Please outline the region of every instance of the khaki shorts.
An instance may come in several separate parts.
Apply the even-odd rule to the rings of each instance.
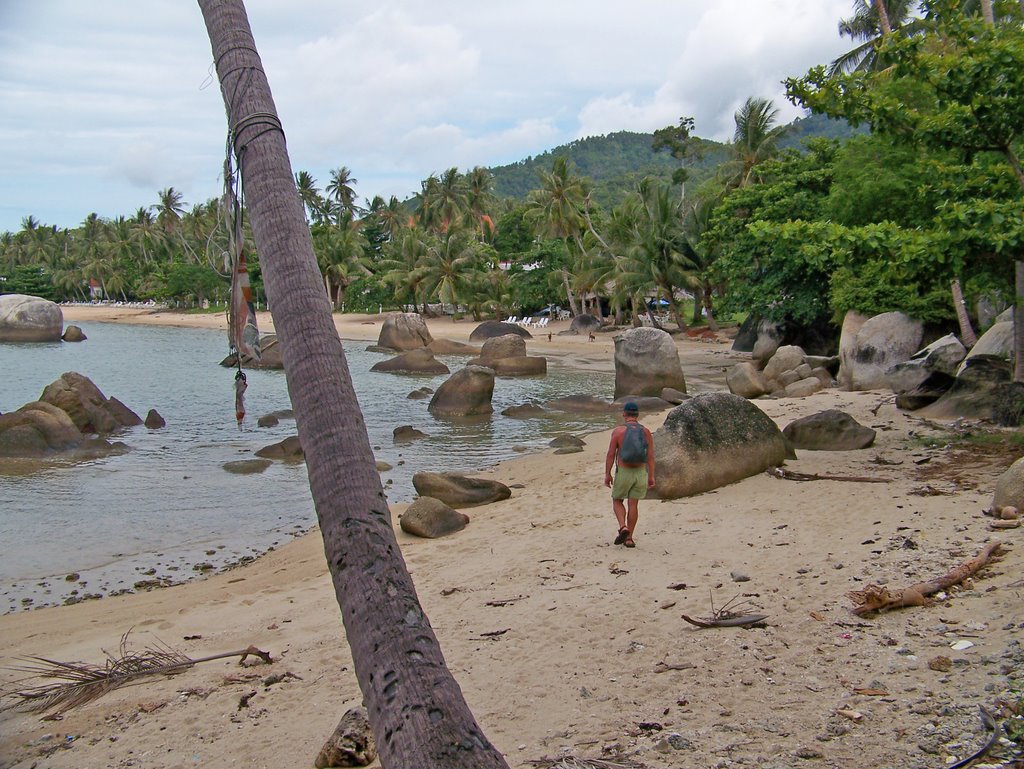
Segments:
[[[612,489],[612,499],[619,500],[627,498],[634,499],[642,499],[646,497],[648,475],[646,465],[638,467],[617,466]]]

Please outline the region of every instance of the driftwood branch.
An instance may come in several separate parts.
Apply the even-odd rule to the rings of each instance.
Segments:
[[[946,574],[928,581],[915,584],[906,588],[893,590],[879,585],[870,585],[861,590],[853,591],[847,594],[855,604],[854,613],[861,617],[877,612],[909,606],[923,606],[928,604],[928,597],[962,582],[1000,555],[1001,543],[997,541],[986,545],[978,555],[955,568]]]
[[[159,643],[149,648],[138,651],[131,650],[128,645],[129,631],[122,635],[117,655],[104,652],[108,659],[101,665],[79,662],[63,662],[35,656],[25,658],[26,665],[15,666],[10,669],[26,674],[22,680],[43,679],[51,682],[3,693],[2,698],[12,698],[14,702],[0,707],[0,711],[15,708],[35,713],[48,713],[48,718],[54,718],[72,709],[87,704],[120,687],[140,683],[152,676],[177,674],[199,663],[239,656],[239,665],[250,656],[257,656],[268,664],[273,662],[270,654],[252,645],[243,650],[212,655],[195,659]]]
[[[802,473],[777,467],[767,469],[766,473],[772,477],[780,479],[798,481],[806,481],[825,480],[868,483],[888,483],[892,479],[864,476],[846,476],[826,474],[816,474]]]

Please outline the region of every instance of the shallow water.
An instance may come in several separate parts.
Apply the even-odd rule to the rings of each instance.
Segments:
[[[222,470],[223,463],[251,457],[255,450],[296,433],[292,419],[266,429],[256,427],[258,416],[290,407],[283,371],[248,371],[247,416],[240,429],[234,420],[233,371],[217,365],[228,351],[223,331],[102,323],[82,323],[88,341],[79,343],[0,345],[0,413],[37,399],[45,386],[69,370],[87,375],[109,397],[116,397],[142,416],[155,407],[168,423],[161,431],[133,427],[114,437],[132,448],[127,454],[80,463],[53,461],[44,466],[4,461],[0,475],[0,612],[122,591],[142,582],[180,582],[199,573],[252,557],[308,529],[315,521],[304,464],[275,463],[260,475],[233,475]],[[428,400],[407,400],[407,394],[423,385],[436,389],[446,376],[406,376],[369,372],[371,365],[387,356],[365,351],[366,342],[346,342],[346,354],[376,457],[394,467],[382,475],[390,501],[412,500],[411,474],[420,470],[477,470],[546,445],[554,435],[599,430],[611,424],[610,417],[559,416],[524,420],[502,417],[499,411],[513,405],[581,392],[611,398],[612,375],[561,368],[552,360],[547,377],[497,380],[493,400],[495,414],[489,419],[461,423],[434,419],[427,410]],[[391,430],[408,423],[431,436],[411,444],[394,445]],[[466,358],[443,357],[454,372]]]

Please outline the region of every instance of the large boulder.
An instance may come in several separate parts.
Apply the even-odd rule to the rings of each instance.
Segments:
[[[512,495],[509,487],[497,481],[470,477],[457,473],[416,472],[412,479],[415,490],[422,497],[432,497],[454,508],[473,507],[507,499]]]
[[[999,320],[982,335],[963,360],[957,372],[958,376],[967,366],[972,358],[979,356],[991,356],[1003,358],[1012,361],[1013,345],[1013,321]]]
[[[470,333],[469,340],[474,342],[481,341],[510,334],[514,334],[527,339],[533,338],[529,331],[515,324],[501,321],[490,320],[481,323]]]
[[[380,372],[406,374],[427,374],[434,375],[450,373],[450,369],[443,363],[437,360],[429,349],[423,347],[410,350],[390,359],[378,362],[371,367],[371,372]]]
[[[506,334],[501,336],[489,338],[483,344],[480,351],[479,359],[480,365],[487,365],[492,361],[507,358],[522,357],[527,355],[526,340],[518,334]]]
[[[1012,398],[1012,389],[1006,387],[1011,383],[1012,375],[1010,362],[1000,356],[976,355],[967,359],[964,367],[944,394],[931,404],[919,409],[918,414],[933,419],[950,419],[961,417],[987,419],[994,419],[998,413],[1006,408],[1004,401],[1008,395]]]
[[[16,411],[0,415],[0,456],[38,456],[52,452],[72,450],[81,446],[85,438],[66,412],[49,403],[37,401],[26,404]]]
[[[400,517],[400,526],[403,531],[412,535],[425,538],[438,538],[462,530],[470,522],[468,516],[455,510],[440,500],[429,496],[419,496]]]
[[[726,383],[730,392],[745,398],[756,398],[769,392],[769,386],[764,376],[755,363],[749,362],[737,363],[726,372]]]
[[[615,397],[626,394],[643,395],[660,395],[663,388],[669,387],[685,393],[686,385],[677,349],[671,335],[662,330],[649,327],[639,327],[616,335],[614,339]]]
[[[0,342],[53,342],[60,341],[63,329],[63,315],[59,305],[51,301],[37,297],[19,294],[0,295]]]
[[[755,340],[751,350],[753,360],[761,362],[769,360],[776,352],[782,344],[784,330],[782,324],[767,320],[762,320],[758,323]]]
[[[593,315],[585,313],[574,317],[571,322],[568,331],[569,334],[573,334],[586,336],[600,329],[603,324],[602,320]]]
[[[90,379],[76,372],[67,372],[45,388],[39,400],[49,403],[67,413],[79,431],[83,433],[107,434],[126,426],[142,425],[142,419],[136,414],[115,398],[107,398]]]
[[[424,347],[430,344],[434,340],[423,318],[418,313],[392,313],[385,317],[377,342],[378,346],[403,351]]]
[[[932,372],[914,388],[898,393],[895,400],[897,408],[910,411],[920,409],[935,402],[950,390],[955,381],[955,377],[941,372]]]
[[[737,395],[724,393],[700,394],[674,408],[667,416],[663,425],[655,431],[656,485],[652,491],[652,496],[669,499],[693,495],[731,483],[780,465],[793,455],[792,449],[774,422],[752,403]]]
[[[879,389],[886,386],[885,372],[894,365],[908,360],[920,347],[923,335],[923,324],[899,312],[888,312],[866,319],[855,313],[847,313],[840,342],[840,365],[839,378],[840,386],[848,390],[866,390]]]
[[[804,350],[798,346],[792,345],[784,345],[777,349],[767,362],[763,370],[764,377],[770,382],[780,382],[781,375],[788,371],[794,371],[805,362],[806,354]]]
[[[467,365],[479,365],[493,368],[497,376],[528,376],[545,375],[547,370],[546,358],[526,356],[526,340],[518,334],[505,334],[500,336],[488,338],[483,344],[478,357],[469,361]]]
[[[839,410],[831,409],[795,420],[783,428],[783,434],[796,449],[839,451],[862,449],[871,446],[876,436],[876,431],[860,424],[851,415]]]
[[[885,373],[886,384],[898,395],[908,393],[919,387],[934,373],[952,377],[966,354],[966,349],[953,334],[947,334],[916,353],[909,360],[892,365]]]
[[[1011,506],[1024,511],[1024,456],[1015,461],[1012,465],[997,478],[992,503],[989,510],[997,515],[1002,508]]]
[[[492,399],[496,374],[492,368],[470,365],[458,371],[438,387],[428,406],[428,410],[433,414],[440,416],[466,416],[493,413]]]

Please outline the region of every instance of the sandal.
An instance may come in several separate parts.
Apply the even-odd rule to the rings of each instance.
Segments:
[[[613,542],[616,545],[620,545],[624,543],[629,537],[629,532],[627,528],[623,528],[619,530],[619,531]]]
[[[624,542],[625,547],[630,548],[634,548],[635,544],[631,536],[627,536],[627,537]]]

